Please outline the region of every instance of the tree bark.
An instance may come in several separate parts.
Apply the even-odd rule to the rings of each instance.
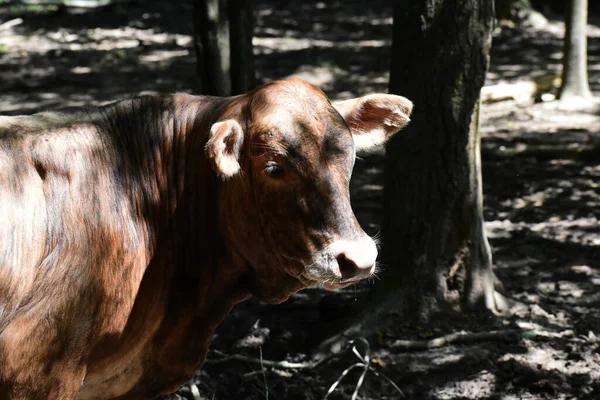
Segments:
[[[245,93],[255,86],[255,74],[253,50],[253,46],[252,42],[254,25],[253,10],[251,2],[247,0],[229,0],[230,39],[231,57],[231,75],[232,95]]]
[[[587,18],[588,0],[569,0],[567,9],[565,15],[565,32],[563,62],[563,67],[562,84],[559,96],[561,101],[588,100],[593,97],[589,88],[587,66],[587,36],[586,32]]]
[[[194,4],[194,41],[197,59],[197,73],[199,80],[198,92],[205,95],[226,96],[231,95],[230,60],[230,45],[229,18],[227,10],[227,0],[196,0]]]
[[[395,7],[390,92],[409,97],[415,104],[411,122],[404,130],[393,137],[387,148],[386,166],[382,261],[387,268],[376,290],[382,293],[400,293],[405,311],[422,313],[430,298],[436,299],[438,305],[460,305],[469,309],[481,308],[499,314],[506,306],[494,289],[497,282],[492,270],[491,252],[483,229],[479,120],[479,97],[489,62],[489,52],[494,21],[494,0],[423,0],[412,2],[397,2]]]
[[[195,47],[197,59],[197,73],[199,80],[197,92],[208,95],[227,96],[243,93],[254,87],[255,81],[252,40],[253,34],[253,11],[251,2],[240,0],[195,0],[194,7]]]

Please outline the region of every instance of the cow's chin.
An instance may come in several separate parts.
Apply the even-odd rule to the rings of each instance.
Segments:
[[[311,268],[302,275],[301,279],[307,282],[312,282],[306,286],[320,287],[326,290],[330,290],[342,289],[355,284],[365,279],[372,277],[374,271],[369,272],[371,274],[360,277],[346,278],[346,279],[335,276],[331,271],[330,267],[319,267],[313,264]]]
[[[323,288],[327,290],[331,290],[342,289],[357,283],[360,281],[350,281],[348,282],[325,282],[320,285]]]
[[[247,289],[251,295],[262,301],[273,304],[278,304],[286,301],[293,294],[304,288],[311,286],[311,284],[287,274],[284,277],[280,276],[275,279],[255,279],[248,283]]]

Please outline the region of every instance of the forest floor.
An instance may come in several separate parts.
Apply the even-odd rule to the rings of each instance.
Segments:
[[[312,289],[303,291],[277,307],[250,300],[237,306],[215,335],[207,363],[177,395],[190,399],[322,399],[347,368],[358,363],[328,398],[350,400],[362,372],[368,371],[358,391],[358,399],[600,399],[600,276],[600,111],[568,113],[531,101],[531,92],[515,92],[515,99],[484,104],[482,149],[486,228],[494,256],[495,270],[510,296],[519,301],[512,316],[503,318],[439,315],[425,323],[403,321],[390,310],[391,323],[383,323],[376,335],[356,343],[358,354],[371,356],[366,364],[348,349],[316,366],[293,368],[268,361],[306,362],[337,316],[351,309],[370,288],[367,284],[336,293]],[[102,103],[147,91],[192,91],[195,61],[191,39],[191,6],[189,2],[131,2],[88,11],[38,6],[5,6],[0,9],[0,114],[24,113],[55,107]],[[387,89],[392,20],[389,1],[296,1],[258,0],[255,46],[257,70],[261,82],[294,74],[320,86],[333,98],[344,98]],[[551,17],[548,22],[538,18],[521,31],[506,26],[495,33],[488,85],[527,83],[560,71],[562,24]],[[358,162],[352,186],[353,206],[367,232],[376,233],[382,216],[382,154],[375,155]],[[592,15],[589,34],[590,83],[595,94],[600,97],[600,25]],[[407,350],[399,340],[427,340],[443,337],[439,347]],[[461,343],[452,342],[451,333],[459,336]]]

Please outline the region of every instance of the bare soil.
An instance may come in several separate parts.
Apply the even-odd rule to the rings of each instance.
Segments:
[[[322,399],[347,368],[358,365],[344,377],[328,399],[350,399],[358,386],[358,399],[600,399],[600,285],[600,111],[592,107],[586,112],[563,112],[546,103],[535,103],[517,93],[514,100],[484,104],[482,147],[486,228],[493,250],[496,271],[508,294],[516,300],[513,316],[503,318],[469,315],[435,315],[426,323],[404,321],[391,309],[377,334],[356,343],[357,354],[370,357],[365,363],[349,348],[315,366],[295,369],[285,365],[272,366],[269,361],[308,362],[318,345],[369,290],[368,283],[336,293],[307,289],[277,307],[252,300],[238,305],[216,333],[206,365],[176,394],[162,399]],[[129,2],[92,10],[34,7],[0,6],[0,114],[28,113],[55,107],[103,103],[147,91],[192,91],[195,61],[191,41],[191,1],[176,2]],[[333,98],[346,98],[387,89],[392,20],[390,3],[382,0],[337,2],[260,0],[257,4],[256,61],[260,82],[295,74],[320,86]],[[506,26],[495,34],[488,85],[530,80],[560,72],[562,24],[551,17],[548,23],[538,18],[521,31]],[[376,234],[382,217],[382,153],[359,160],[352,185],[353,206],[367,232]],[[593,92],[600,97],[600,25],[592,14],[589,35],[590,82]],[[443,337],[440,347],[408,350],[401,340],[424,341]],[[464,342],[455,343],[445,335],[467,333]]]

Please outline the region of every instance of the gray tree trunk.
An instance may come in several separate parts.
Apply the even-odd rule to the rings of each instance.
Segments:
[[[562,84],[559,97],[562,102],[571,101],[585,101],[593,98],[588,83],[587,60],[587,36],[586,32],[587,20],[588,0],[569,0],[567,9],[565,15],[565,32],[563,62]]]
[[[440,306],[461,304],[466,309],[486,309],[496,313],[503,311],[507,305],[494,289],[497,284],[492,268],[491,253],[483,227],[479,121],[479,97],[489,62],[489,52],[494,21],[494,0],[421,0],[412,2],[398,1],[395,7],[390,92],[409,97],[415,105],[410,124],[392,139],[387,150],[385,169],[385,215],[383,227],[383,262],[387,267],[379,283],[378,292],[401,294],[406,311],[419,312],[428,304],[426,299],[435,298]]]

